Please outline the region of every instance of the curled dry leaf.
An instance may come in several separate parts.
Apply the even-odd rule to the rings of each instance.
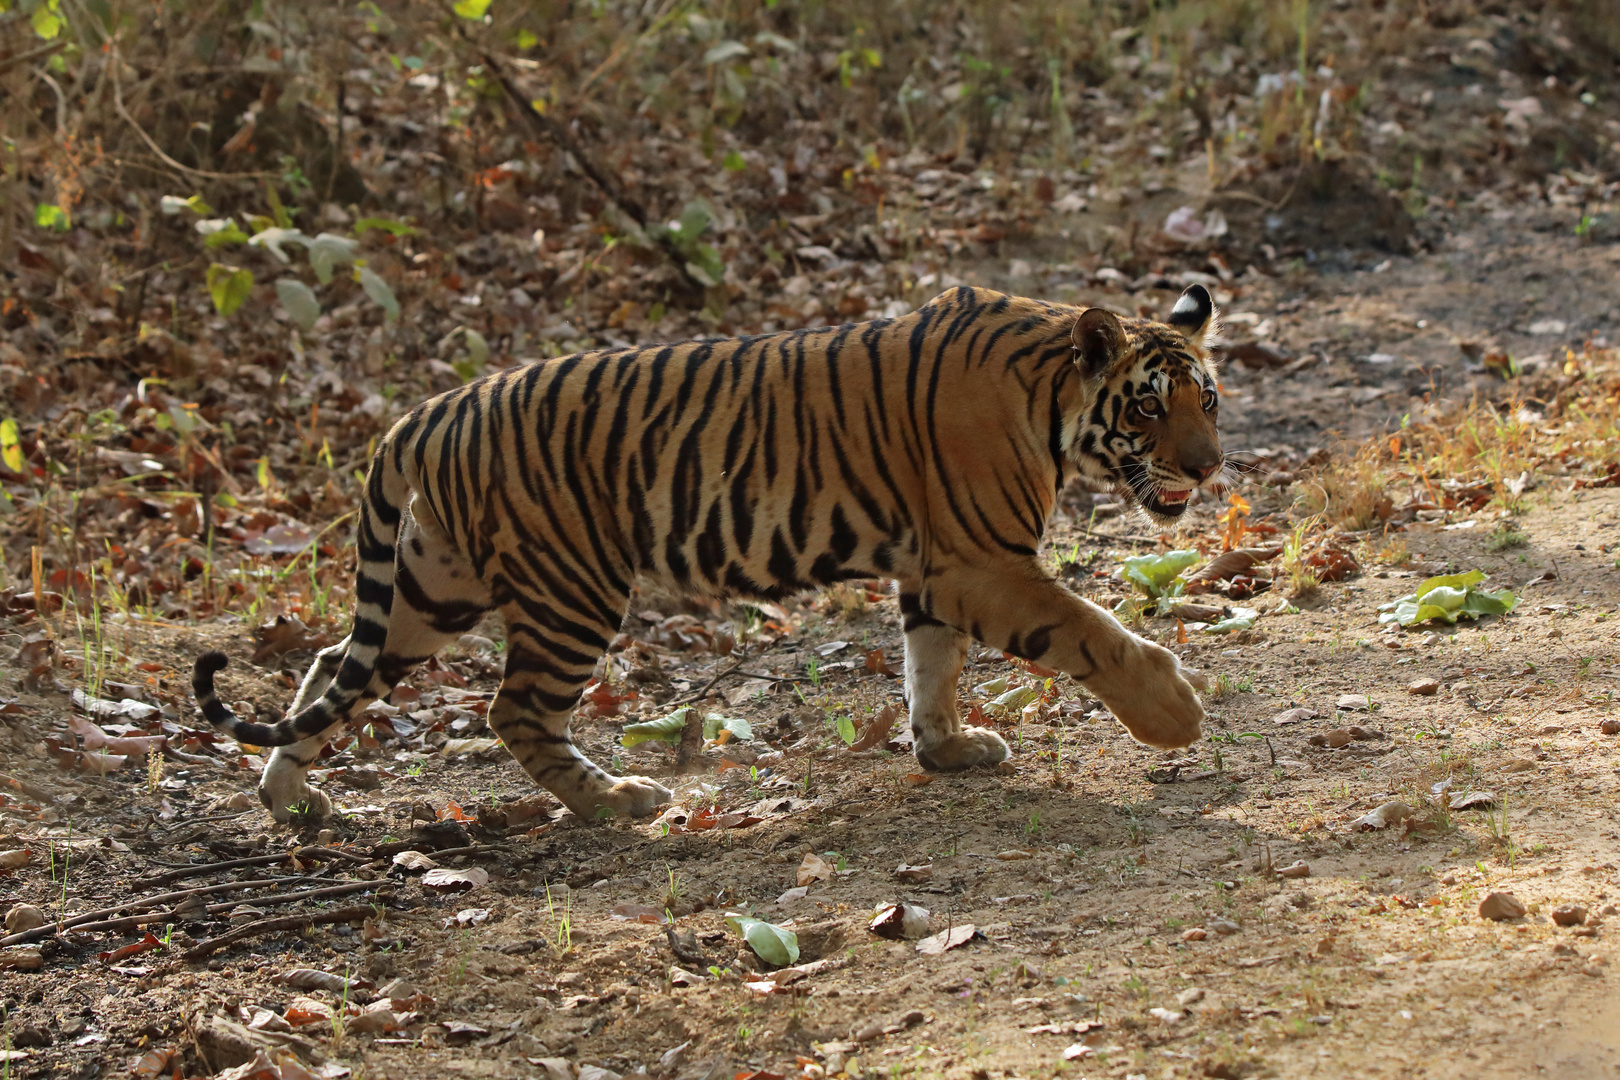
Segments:
[[[25,932],[45,925],[47,920],[42,910],[30,904],[17,904],[6,913],[4,920],[4,928],[8,934]]]
[[[24,848],[0,852],[0,870],[14,870],[25,866],[29,861],[32,855],[31,849]]]
[[[111,736],[99,726],[82,717],[70,716],[68,722],[69,731],[80,738],[84,750],[115,755],[134,756],[144,756],[162,747],[166,740],[164,736]]]
[[[438,863],[427,855],[418,851],[410,850],[397,853],[392,860],[393,865],[412,871],[427,871],[437,867]]]
[[[939,955],[948,950],[961,946],[979,935],[976,926],[972,924],[961,924],[923,939],[917,943],[917,953],[924,955]]]
[[[890,703],[873,715],[854,742],[849,745],[849,750],[857,752],[873,749],[886,743],[893,727],[900,715],[900,708],[896,705]]]
[[[932,864],[909,865],[901,862],[896,868],[895,875],[900,881],[913,883],[930,881],[932,874]]]
[[[471,867],[464,869],[454,869],[439,867],[427,871],[422,880],[422,887],[441,893],[465,893],[482,887],[489,882],[489,873],[481,867]]]
[[[899,939],[916,940],[927,936],[929,925],[929,911],[919,906],[901,903],[893,903],[881,906],[869,925],[869,930],[877,936],[892,940]]]
[[[797,870],[797,883],[802,886],[807,886],[817,881],[830,879],[835,872],[835,868],[820,856],[814,853],[806,853]]]
[[[1353,822],[1355,828],[1362,831],[1381,830],[1413,816],[1414,812],[1410,806],[1401,800],[1391,800]]]
[[[1216,583],[1247,572],[1257,565],[1277,557],[1282,551],[1281,544],[1265,547],[1239,548],[1220,554],[1188,578],[1185,591],[1190,594],[1206,590]]]

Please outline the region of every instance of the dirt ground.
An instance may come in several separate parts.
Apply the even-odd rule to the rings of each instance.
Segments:
[[[344,813],[302,830],[275,826],[251,797],[257,758],[188,736],[189,759],[97,774],[60,769],[61,739],[85,673],[69,662],[38,679],[40,618],[13,609],[4,641],[9,686],[27,686],[5,705],[0,850],[30,852],[0,877],[0,907],[31,903],[49,920],[233,879],[279,883],[156,903],[151,950],[104,957],[144,931],[60,932],[0,951],[1,976],[9,1076],[205,1075],[271,1047],[285,1077],[299,1059],[318,1075],[651,1076],[1132,1076],[1601,1077],[1620,1071],[1620,1015],[1611,927],[1620,913],[1620,739],[1599,730],[1614,715],[1620,489],[1578,489],[1550,474],[1528,488],[1505,545],[1501,510],[1443,511],[1340,539],[1363,572],[1290,601],[1280,583],[1247,601],[1262,612],[1253,630],[1178,643],[1174,618],[1144,624],[1210,677],[1208,740],[1170,755],[1140,747],[1070,679],[1058,678],[1044,703],[994,721],[1016,752],[996,773],[927,777],[902,743],[855,753],[838,732],[900,702],[896,603],[858,588],[755,614],[642,597],[614,659],[604,711],[654,718],[706,690],[700,708],[750,720],[755,738],[701,750],[684,772],[667,745],[618,746],[623,715],[580,719],[575,730],[594,759],[664,778],[678,806],[654,821],[581,823],[536,792],[501,748],[478,744],[501,632],[490,624],[411,686],[316,774]],[[1617,248],[1486,214],[1458,223],[1426,254],[1247,284],[1226,303],[1235,342],[1261,341],[1285,358],[1231,363],[1224,382],[1223,438],[1269,469],[1242,489],[1260,519],[1298,497],[1291,476],[1335,432],[1361,437],[1500,382],[1457,343],[1485,343],[1555,371],[1568,348],[1613,334]],[[237,656],[225,694],[278,716],[309,653],[294,647],[255,670],[242,665],[258,639],[234,617],[194,625],[114,620],[101,629],[119,656],[101,694],[158,706],[139,730],[196,733],[184,675],[205,645]],[[1132,514],[1077,492],[1053,524],[1051,560],[1075,589],[1110,606],[1124,596],[1119,560],[1163,547]],[[1433,630],[1387,631],[1376,610],[1431,574],[1477,568],[1522,598],[1512,615]],[[723,920],[737,910],[797,931],[799,964],[774,979]],[[269,897],[348,882],[351,892],[298,905],[304,923],[185,960],[198,943],[279,915]],[[955,934],[941,953],[870,931],[875,909],[896,902],[927,909],[921,932]],[[985,706],[999,677],[1041,688],[1041,679],[976,646],[961,707]],[[450,869],[488,872],[465,893],[428,885],[412,849]],[[1207,499],[1172,543],[1211,540],[1222,505]],[[1510,892],[1527,911],[1502,923],[1479,916],[1483,897]],[[1414,815],[1382,829],[1360,819],[1399,799]],[[46,622],[65,655],[83,632],[59,616]],[[305,987],[299,968],[338,975],[338,990]],[[1112,297],[1121,306],[1173,297],[1150,287]],[[376,906],[332,924],[307,918],[362,902]],[[1476,795],[1473,809],[1445,809],[1439,792]],[[1312,745],[1311,738],[1355,726],[1345,746]],[[257,867],[183,870],[261,855]],[[998,284],[982,263],[961,276]]]

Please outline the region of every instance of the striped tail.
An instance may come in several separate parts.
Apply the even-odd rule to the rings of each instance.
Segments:
[[[228,664],[226,656],[215,650],[204,654],[195,662],[192,685],[195,698],[206,720],[239,741],[260,746],[285,746],[319,735],[337,722],[346,720],[373,678],[387,637],[394,594],[395,546],[403,506],[409,493],[408,483],[390,453],[392,440],[385,439],[374,457],[360,511],[357,539],[359,561],[356,579],[356,605],[348,645],[335,677],[319,699],[273,725],[240,720],[217,696],[213,677]]]

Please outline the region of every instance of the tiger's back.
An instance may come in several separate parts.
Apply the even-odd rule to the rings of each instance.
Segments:
[[[1127,486],[1152,514],[1174,516],[1190,490],[1218,473],[1208,359],[1199,339],[1214,318],[1206,292],[1188,290],[1169,327],[964,287],[900,319],[743,338],[584,353],[492,374],[422,404],[392,428],[375,457],[361,516],[355,626],[348,639],[319,656],[284,722],[249,725],[230,715],[212,692],[218,654],[200,659],[194,686],[208,718],[247,741],[276,746],[260,794],[279,818],[300,798],[315,800],[302,775],[336,727],[493,607],[508,624],[507,670],[488,720],[527,771],[578,813],[647,813],[670,792],[647,778],[612,778],[577,751],[568,736],[568,716],[620,622],[637,578],[715,594],[777,598],[850,577],[897,580],[907,636],[906,687],[920,759],[931,768],[962,768],[1004,759],[1008,747],[995,733],[959,724],[954,691],[970,637],[1085,678],[1140,739],[1177,746],[1196,736],[1201,711],[1171,655],[1125,632],[1110,616],[1053,583],[1034,557],[1060,486],[1075,469]],[[1160,432],[1134,399],[1182,421]]]

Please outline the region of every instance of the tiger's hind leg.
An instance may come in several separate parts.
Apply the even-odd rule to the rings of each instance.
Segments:
[[[902,592],[901,603],[905,633],[905,691],[918,761],[926,770],[955,771],[999,763],[1009,757],[1010,750],[1001,735],[988,728],[961,725],[958,713],[956,693],[959,676],[967,659],[970,636],[943,624],[923,612],[915,594]]]
[[[588,821],[604,816],[642,817],[673,798],[671,791],[650,778],[637,776],[614,777],[592,762],[570,739],[570,716],[618,624],[608,620],[601,601],[572,594],[564,601],[529,594],[502,607],[507,624],[508,653],[504,678],[488,713],[488,722],[526,772],[579,817]],[[613,603],[622,607],[628,597],[615,597]]]
[[[488,592],[471,565],[433,528],[420,524],[406,513],[396,554],[395,591],[386,640],[372,680],[350,714],[358,715],[373,701],[386,697],[409,671],[474,627],[491,605]],[[307,773],[326,745],[348,722],[343,719],[313,737],[274,750],[261,777],[257,794],[278,822],[287,822],[295,814],[321,820],[333,812],[329,797],[307,783]],[[340,668],[349,642],[348,638],[319,652],[302,682],[289,712],[298,712],[324,694]]]

